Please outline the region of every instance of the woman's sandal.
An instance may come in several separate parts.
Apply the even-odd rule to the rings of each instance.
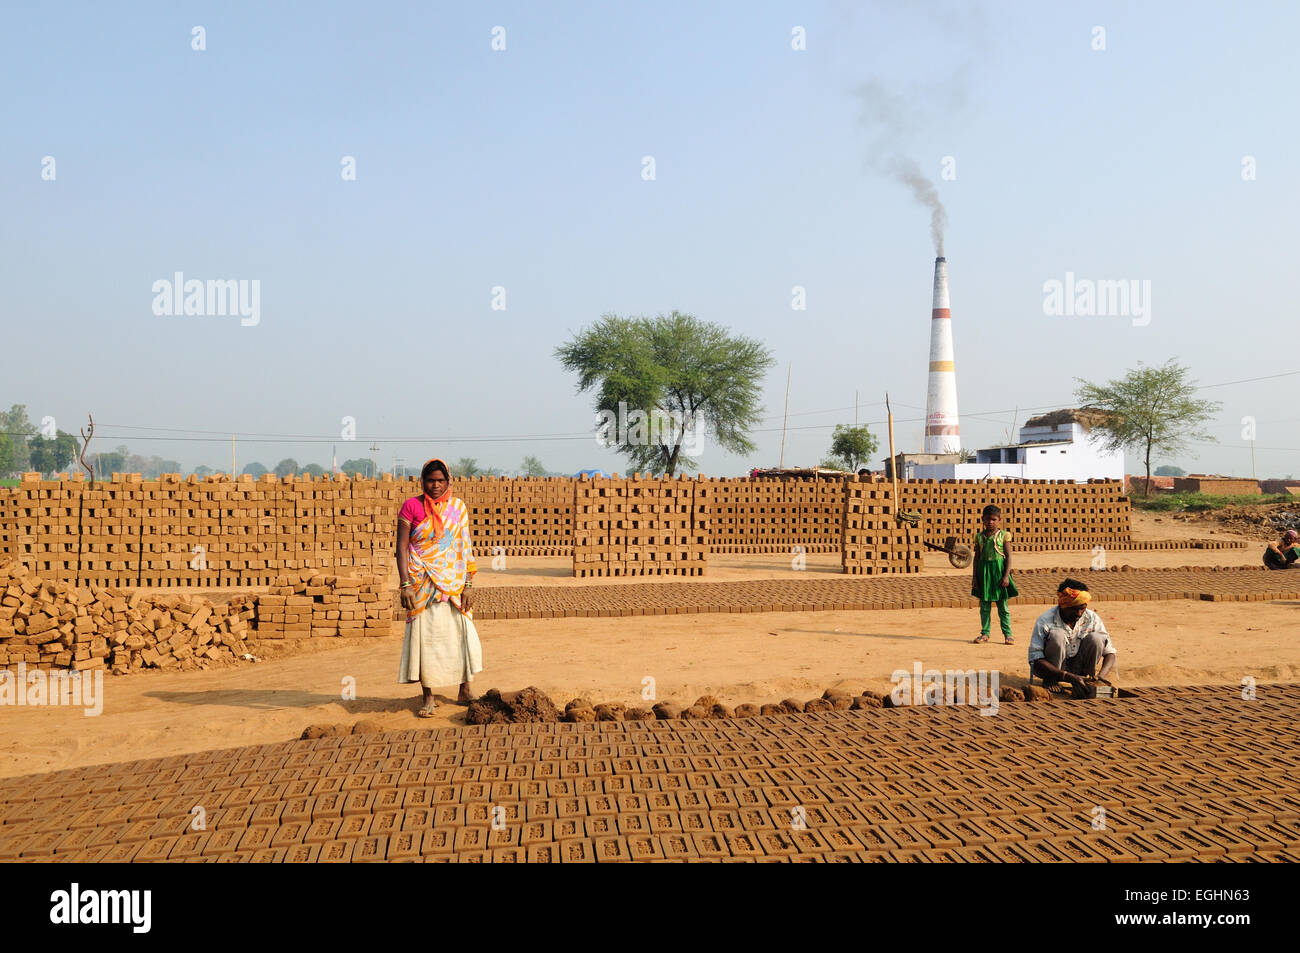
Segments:
[[[416,711],[417,717],[424,718],[433,717],[437,705],[435,701],[431,700]]]
[[[988,634],[982,634],[973,640],[974,644],[980,644],[989,642],[990,637]]]
[[[1012,645],[1016,644],[1014,638],[1010,637],[1004,637],[1003,644],[1008,645]]]

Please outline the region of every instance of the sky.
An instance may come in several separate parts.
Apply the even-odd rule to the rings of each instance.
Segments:
[[[787,373],[790,379],[784,465],[816,465],[842,423],[866,422],[884,445],[884,394],[893,402],[899,450],[921,449],[934,255],[927,212],[886,169],[891,155],[914,161],[944,203],[962,442],[969,449],[1006,442],[1032,413],[1073,405],[1077,378],[1103,383],[1138,365],[1178,360],[1222,407],[1187,453],[1160,460],[1197,472],[1251,475],[1250,420],[1258,477],[1300,474],[1300,356],[1293,286],[1300,201],[1300,132],[1294,119],[1300,8],[1292,3],[575,3],[2,3],[0,21],[0,400],[74,433],[94,414],[95,445],[229,470],[233,433],[237,467],[375,456],[382,469],[443,455],[513,472],[529,454],[555,472],[626,469],[621,457],[596,445],[593,400],[557,362],[554,349],[605,314],[652,316],[678,310],[763,342],[772,352],[753,455],[730,455],[704,440],[699,472],[726,477],[780,462]],[[257,314],[159,315],[155,281],[189,279],[258,282]],[[1052,314],[1045,285],[1067,281],[1135,281],[1144,305],[1125,314]],[[872,110],[865,88],[884,92],[890,111]]]

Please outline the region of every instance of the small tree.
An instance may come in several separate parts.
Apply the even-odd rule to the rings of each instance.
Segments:
[[[1123,378],[1100,386],[1077,378],[1076,399],[1090,407],[1109,412],[1107,418],[1093,427],[1093,435],[1109,452],[1131,447],[1142,455],[1145,467],[1144,497],[1150,493],[1151,459],[1153,452],[1171,455],[1182,451],[1191,439],[1210,441],[1215,439],[1200,429],[1220,408],[1221,403],[1195,399],[1197,386],[1187,378],[1188,370],[1171,359],[1159,367],[1150,367],[1140,363]]]
[[[308,475],[314,478],[318,478],[325,474],[325,470],[321,465],[314,463],[303,466],[301,473]]]
[[[673,475],[681,468],[694,468],[691,456],[700,452],[706,427],[720,448],[741,455],[756,450],[747,433],[759,420],[761,379],[774,360],[760,341],[731,334],[725,327],[674,311],[669,316],[624,318],[609,313],[554,352],[564,367],[578,374],[578,392],[596,391],[595,409],[603,420],[596,432],[603,432],[606,446],[614,447],[626,456],[633,471],[646,470]]]
[[[471,477],[484,475],[484,471],[479,465],[475,458],[463,457],[451,465],[455,476],[462,477]]]
[[[521,473],[526,476],[533,477],[542,477],[546,476],[547,472],[541,461],[535,456],[528,455],[524,458],[521,467]]]
[[[830,465],[835,468],[855,472],[874,455],[878,448],[877,441],[866,426],[836,425],[833,432],[830,455],[822,465]]]
[[[1154,475],[1164,477],[1182,477],[1186,475],[1186,471],[1182,468],[1171,465],[1163,465],[1158,467],[1154,471]]]
[[[355,458],[346,460],[340,467],[341,472],[351,477],[373,478],[373,462],[368,458]]]
[[[293,458],[285,458],[278,463],[274,469],[275,475],[281,478],[296,474],[299,470],[299,465]]]
[[[259,462],[255,461],[245,465],[241,472],[244,475],[250,475],[257,479],[268,473],[267,468]]]

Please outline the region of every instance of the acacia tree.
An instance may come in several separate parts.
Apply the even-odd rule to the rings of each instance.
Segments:
[[[1141,363],[1122,378],[1099,386],[1077,378],[1076,399],[1090,407],[1109,412],[1107,418],[1093,427],[1094,438],[1108,451],[1132,448],[1143,456],[1145,468],[1144,498],[1150,494],[1152,452],[1171,455],[1181,452],[1190,440],[1214,441],[1214,437],[1202,431],[1202,425],[1221,409],[1221,403],[1197,399],[1194,395],[1198,388],[1187,376],[1189,370],[1171,359],[1161,366],[1152,368]]]
[[[822,465],[837,469],[842,469],[854,472],[874,454],[878,447],[877,440],[870,432],[867,426],[836,425],[833,432],[832,441],[829,455]]]
[[[669,475],[697,466],[690,457],[700,451],[706,430],[721,448],[733,453],[751,453],[756,449],[747,434],[759,421],[759,391],[763,373],[775,363],[772,356],[758,340],[732,335],[725,327],[674,311],[654,318],[606,315],[554,352],[564,367],[578,374],[578,392],[596,391],[595,409],[604,422],[596,429],[605,431],[604,445],[614,447],[626,456],[634,471],[648,470]],[[616,428],[617,437],[611,440],[610,427]]]

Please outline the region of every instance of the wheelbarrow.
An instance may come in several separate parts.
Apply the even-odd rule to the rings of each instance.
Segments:
[[[959,542],[955,536],[948,536],[941,545],[925,541],[921,541],[927,549],[946,553],[952,566],[959,569],[970,567],[973,557],[973,552],[970,546],[964,543]]]

